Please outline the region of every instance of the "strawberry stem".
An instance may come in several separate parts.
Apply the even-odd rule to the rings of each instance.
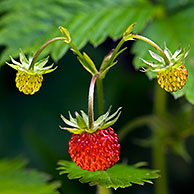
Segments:
[[[111,190],[105,187],[103,187],[99,185],[97,185],[97,194],[112,194]]]
[[[74,53],[75,52],[82,60],[83,56],[79,50],[77,48],[71,41],[70,43],[68,43]]]
[[[152,149],[153,165],[155,169],[159,169],[160,170],[161,178],[158,180],[156,180],[155,189],[155,193],[158,194],[169,194],[168,187],[167,175],[166,168],[166,145],[165,138],[161,138],[161,134],[164,129],[164,128],[159,125],[153,131],[153,141],[157,143],[155,143],[153,144]],[[154,109],[155,110],[153,110],[156,115],[163,118],[167,113],[166,107],[167,103],[167,93],[165,92],[156,84],[155,86]]]
[[[33,58],[29,67],[29,69],[33,69],[35,62],[38,57],[45,48],[50,44],[55,41],[61,40],[65,40],[65,38],[63,37],[56,37],[54,38],[49,40],[40,47],[33,57]]]
[[[104,103],[103,88],[103,80],[101,79],[97,79],[96,85],[97,91],[97,97],[98,111],[98,115],[100,115],[104,114]]]
[[[133,38],[145,41],[146,42],[156,49],[163,57],[166,65],[169,65],[170,63],[169,59],[168,58],[164,52],[156,43],[149,39],[143,36],[136,34],[132,34],[132,38]]]
[[[94,117],[93,108],[94,92],[94,88],[96,80],[99,75],[100,74],[95,74],[92,78],[90,85],[89,91],[88,104],[88,108],[89,124],[89,129],[92,130],[94,126],[93,127]]]

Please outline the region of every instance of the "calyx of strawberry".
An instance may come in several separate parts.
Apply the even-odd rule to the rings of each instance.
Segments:
[[[164,57],[157,54],[150,50],[149,51],[149,52],[152,57],[152,58],[156,60],[156,62],[151,62],[144,59],[140,58],[149,68],[147,69],[143,68],[143,72],[144,71],[160,72],[168,68],[175,68],[180,66],[184,64],[184,61],[187,56],[189,52],[189,49],[187,52],[184,48],[182,53],[181,54],[182,49],[180,48],[179,48],[172,54],[170,50],[167,47],[165,43],[164,45],[164,51],[163,51],[165,55],[168,60],[168,63],[164,58]]]
[[[61,129],[66,130],[72,133],[76,134],[80,134],[84,132],[90,133],[94,133],[96,131],[100,129],[105,129],[113,125],[118,119],[121,113],[121,106],[120,109],[119,107],[117,111],[110,115],[111,107],[111,105],[107,112],[96,119],[93,123],[92,128],[90,128],[89,123],[89,118],[88,116],[85,112],[81,110],[81,115],[77,112],[75,112],[75,117],[74,119],[69,111],[69,119],[70,120],[66,119],[62,114],[61,117],[65,124],[69,125],[71,127],[62,127],[60,126]]]
[[[118,119],[121,113],[121,107],[114,113],[111,115],[110,116],[111,106],[106,113],[102,115],[94,121],[93,105],[94,97],[94,89],[95,83],[96,81],[99,76],[99,74],[96,74],[92,77],[89,89],[88,104],[88,115],[83,111],[79,111],[81,112],[81,116],[78,112],[75,112],[75,117],[74,119],[69,111],[69,120],[67,119],[62,115],[61,116],[62,120],[68,125],[71,127],[62,127],[60,126],[61,129],[67,130],[72,133],[76,134],[80,134],[84,132],[90,133],[94,133],[96,131],[100,129],[105,129],[113,125]]]

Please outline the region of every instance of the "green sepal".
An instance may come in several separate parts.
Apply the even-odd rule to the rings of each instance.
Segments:
[[[109,115],[111,110],[111,107],[113,106],[110,106],[107,112],[99,117],[95,122],[94,120],[94,129],[95,127],[95,126],[99,126],[102,122],[103,124]]]
[[[22,65],[28,70],[30,69],[28,69],[29,67],[29,62],[26,57],[23,51],[21,50],[23,49],[20,49],[19,58]]]
[[[101,129],[105,129],[113,125],[118,119],[121,113],[120,111],[117,116],[118,117],[116,117],[112,120],[108,122],[107,122],[103,125]],[[110,119],[105,120],[107,121]]]
[[[34,66],[39,67],[37,68],[41,68],[45,66],[49,59],[49,55],[48,57],[42,59],[37,62],[36,62]]]
[[[169,60],[169,62],[172,57],[172,54],[170,50],[167,48],[166,43],[164,43],[164,52]]]
[[[160,62],[161,63],[165,64],[165,62],[163,58],[157,54],[150,50],[149,51],[150,55],[156,60]]]
[[[10,56],[10,58],[13,64],[17,65],[21,67],[24,67],[22,63],[20,63],[15,60]]]
[[[60,25],[59,29],[63,36],[64,36],[65,40],[64,41],[69,44],[71,41],[71,39],[69,31],[65,28],[61,26]]]
[[[176,58],[181,52],[183,50],[180,48],[178,48],[172,56],[172,59]]]
[[[98,72],[93,62],[90,58],[86,53],[83,53],[82,57],[77,56],[79,57],[77,57],[80,62],[85,69],[90,73],[92,74],[92,76],[98,73]]]
[[[68,131],[72,133],[79,134],[83,132],[92,133],[100,129],[105,129],[113,125],[118,119],[121,113],[121,107],[117,109],[117,111],[111,115],[109,116],[111,109],[111,105],[110,107],[106,113],[102,115],[94,121],[93,126],[94,126],[93,128],[89,128],[89,122],[88,116],[85,112],[81,110],[81,116],[78,112],[74,112],[76,117],[74,119],[69,111],[69,120],[67,120],[62,114],[61,117],[65,124],[66,124],[70,127],[61,127],[60,125],[60,128]]]
[[[158,65],[153,62],[150,62],[142,58],[138,58],[145,63],[147,65],[154,68],[154,67],[158,67]]]
[[[81,112],[82,117],[87,125],[89,122],[88,116],[83,110],[79,111]]]
[[[115,113],[114,113],[105,120],[108,121],[115,117],[115,116],[119,114],[120,115],[122,107],[119,107]]]
[[[110,68],[116,65],[117,63],[117,61],[116,61],[110,65],[101,73],[100,74],[99,79],[104,79]]]
[[[70,121],[75,124],[78,123],[75,121],[77,120],[73,118],[69,110],[68,112]]]
[[[12,64],[11,64],[7,62],[5,63],[14,69],[18,71],[24,71],[22,70],[24,69],[19,66]]]
[[[114,51],[114,49],[112,49],[104,58],[101,65],[100,70],[100,74],[107,68],[110,63],[110,60]]]
[[[128,48],[126,47],[124,48],[117,53],[116,54],[113,59],[111,58],[114,51],[114,49],[111,50],[108,54],[109,55],[106,55],[104,59],[100,68],[100,72],[99,79],[104,79],[107,73],[110,69],[112,67],[116,65],[117,63],[117,61],[114,61],[118,56],[119,55],[125,50]]]
[[[49,57],[47,57],[38,61],[34,64],[32,68],[30,68],[33,57],[33,54],[30,55],[29,60],[26,57],[21,48],[20,51],[20,62],[15,61],[10,55],[11,62],[14,64],[11,64],[7,62],[5,63],[7,64],[11,67],[18,71],[25,72],[31,75],[40,74],[40,75],[50,73],[54,71],[58,67],[52,68],[54,64],[49,65],[51,66],[44,67],[48,61]]]
[[[78,134],[80,134],[85,131],[83,130],[82,130],[75,128],[69,128],[58,126],[63,130],[65,130],[71,133]]]
[[[78,128],[78,125],[68,120],[62,115],[60,115],[63,121],[68,125],[72,127]]]
[[[135,24],[136,23],[132,24],[131,24],[123,34],[123,40],[126,41],[130,40],[134,40],[132,32],[133,28]]]
[[[83,129],[88,130],[88,127],[84,119],[80,116],[78,112],[75,112],[77,123],[79,129]]]

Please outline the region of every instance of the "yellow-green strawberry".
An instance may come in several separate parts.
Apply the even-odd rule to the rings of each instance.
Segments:
[[[181,53],[181,49],[176,50],[174,54],[172,54],[170,50],[165,45],[164,54],[166,57],[161,56],[149,50],[150,55],[158,62],[150,62],[140,58],[144,63],[150,67],[149,69],[144,69],[143,71],[149,71],[155,72],[157,73],[157,77],[158,83],[162,88],[168,92],[175,92],[183,88],[187,82],[188,73],[186,68],[184,64],[184,60],[188,54],[190,52],[188,51],[186,52],[184,48],[184,52]],[[164,59],[167,58],[167,60]]]
[[[69,112],[70,121],[61,115],[62,120],[68,125],[73,128],[59,127],[62,129],[67,130],[72,133],[73,133],[71,138],[69,142],[69,153],[72,159],[76,164],[76,165],[85,170],[91,171],[102,170],[106,170],[114,165],[119,159],[120,144],[119,144],[117,135],[111,127],[118,119],[121,112],[120,111],[120,107],[116,112],[109,116],[110,110],[106,113],[98,118],[93,124],[93,128],[90,130],[88,122],[88,117],[82,110],[80,116],[76,111],[76,118],[73,118]]]
[[[49,73],[55,70],[57,68],[52,69],[53,65],[53,64],[49,66],[45,67],[44,67],[48,61],[48,57],[41,60],[37,62],[32,65],[31,64],[33,57],[34,56],[30,56],[28,61],[22,50],[20,50],[20,62],[15,61],[12,57],[10,57],[12,62],[12,64],[11,64],[7,62],[8,65],[13,68],[17,70],[15,82],[16,82],[16,87],[20,90],[18,91],[22,92],[27,95],[32,95],[39,90],[42,84],[43,78],[43,74]]]

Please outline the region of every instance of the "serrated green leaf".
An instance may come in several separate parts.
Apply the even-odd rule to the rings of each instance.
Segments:
[[[91,186],[98,185],[100,185],[107,188],[123,188],[131,186],[134,184],[144,185],[145,181],[147,183],[151,183],[153,182],[149,179],[155,179],[159,177],[158,170],[142,169],[138,168],[134,166],[129,166],[122,164],[117,164],[110,168],[106,171],[97,171],[93,172],[85,170],[83,170],[77,166],[74,162],[65,161],[63,160],[58,163],[60,167],[57,169],[59,170],[61,175],[64,174],[69,174],[67,175],[69,179],[78,179],[82,183],[87,183]]]
[[[73,43],[80,49],[88,42],[90,42],[96,46],[100,44],[109,36],[115,39],[120,38],[129,25],[135,22],[140,24],[134,28],[136,32],[141,31],[152,17],[154,12],[154,6],[149,1],[145,0],[138,1],[130,0],[129,1],[123,0],[120,1],[116,0],[109,1],[105,0],[100,1],[96,0],[89,2],[85,0],[71,0],[73,1],[65,0],[61,1],[45,0],[40,1],[34,0],[23,1],[17,0],[17,4],[15,0],[2,0],[0,3],[1,11],[5,9],[4,14],[0,21],[1,28],[0,35],[0,45],[5,45],[6,47],[2,55],[0,63],[2,64],[10,55],[14,57],[18,57],[18,49],[22,48],[25,52],[29,53],[37,51],[40,46],[47,41],[52,38],[60,35],[60,33],[57,29],[57,27],[62,25],[67,28],[71,35]],[[52,46],[45,49],[43,53],[46,57],[51,51],[51,55],[55,60],[59,60],[67,50],[67,45],[63,43],[54,43]],[[44,9],[40,9],[38,8],[44,7]]]
[[[56,190],[59,186],[59,182],[52,182],[48,183],[46,182],[50,179],[48,175],[31,169],[25,169],[26,161],[25,161],[21,159],[16,159],[12,160],[0,160],[0,192],[3,194],[14,194],[18,193],[39,194],[58,194],[57,190]]]

